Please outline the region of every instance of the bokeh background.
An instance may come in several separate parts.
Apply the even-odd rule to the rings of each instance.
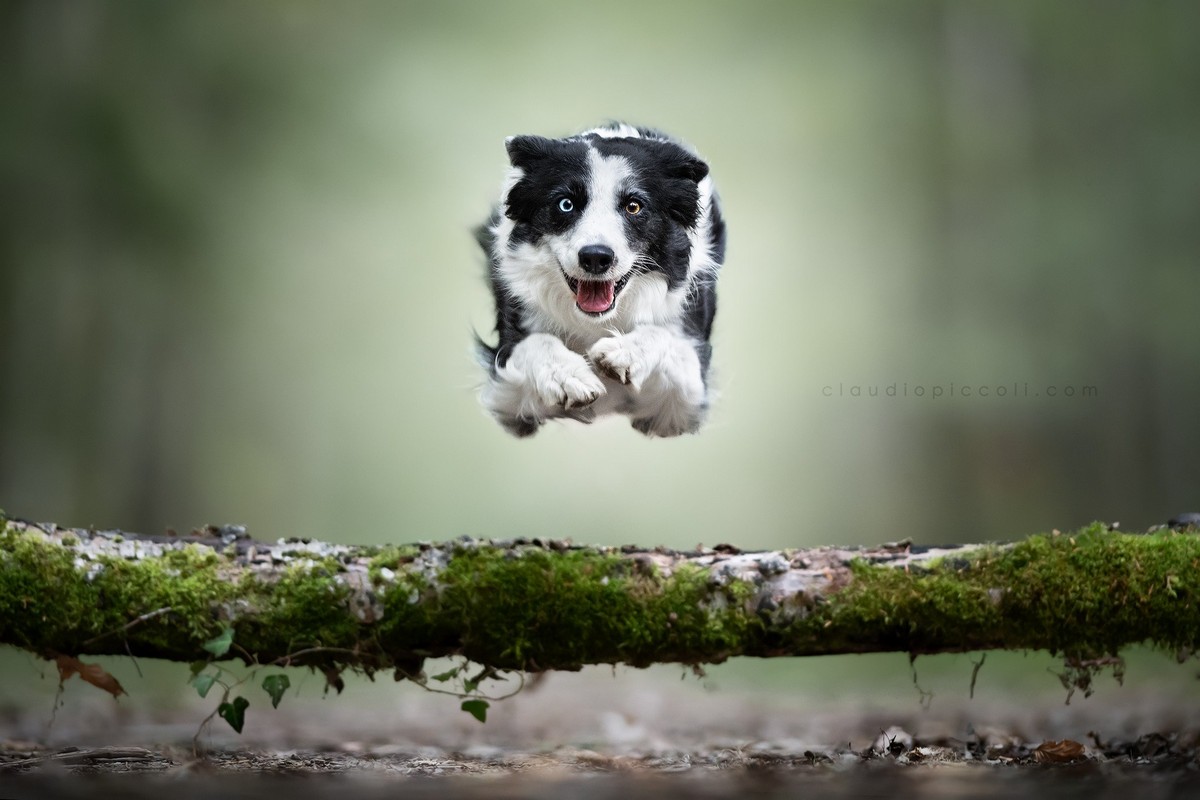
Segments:
[[[1200,506],[1200,333],[1200,4],[1182,2],[841,2],[293,2],[85,3],[11,0],[0,8],[0,504],[11,516],[147,532],[240,522],[258,537],[307,536],[361,544],[470,536],[561,535],[582,542],[685,546],[729,541],[750,548],[912,539],[926,543],[1007,539],[1100,519],[1139,529]],[[470,336],[493,325],[482,257],[469,231],[490,213],[506,164],[502,139],[511,134],[565,135],[612,118],[652,125],[686,138],[709,160],[729,218],[730,240],[715,339],[716,407],[700,435],[647,441],[620,420],[549,426],[531,440],[510,439],[478,408]]]

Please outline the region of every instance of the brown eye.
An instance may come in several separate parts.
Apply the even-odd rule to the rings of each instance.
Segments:
[[[627,202],[624,211],[631,216],[639,214],[642,209],[641,203],[631,200]]]

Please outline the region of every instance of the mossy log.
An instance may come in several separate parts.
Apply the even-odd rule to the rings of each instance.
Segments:
[[[1099,523],[1073,533],[1039,535],[1011,544],[917,547],[905,541],[876,547],[827,547],[747,553],[726,545],[689,552],[631,547],[582,547],[565,541],[468,539],[398,546],[354,547],[306,540],[254,541],[237,528],[212,528],[187,536],[138,536],[120,532],[72,529],[0,518],[0,641],[43,655],[128,654],[192,662],[210,657],[202,645],[228,627],[235,633],[230,655],[254,663],[310,665],[331,673],[346,668],[416,677],[426,657],[458,655],[495,670],[572,670],[586,664],[716,663],[733,656],[773,657],[884,651],[923,653],[996,649],[1043,649],[1081,659],[1116,655],[1124,646],[1147,642],[1176,653],[1192,654],[1200,636],[1200,536],[1168,530],[1126,535]]]

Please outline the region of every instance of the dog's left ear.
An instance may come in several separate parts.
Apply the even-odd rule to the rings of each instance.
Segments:
[[[709,168],[706,162],[701,159],[688,149],[676,143],[663,141],[653,143],[654,151],[658,158],[665,175],[671,178],[688,180],[697,184],[709,174]]]
[[[709,173],[709,168],[706,162],[685,152],[684,156],[678,162],[671,171],[673,177],[685,178],[699,184]]]
[[[670,217],[680,224],[688,228],[694,228],[698,221],[700,212],[699,203],[699,184],[709,173],[709,167],[705,162],[688,150],[673,143],[665,143],[659,152],[664,173],[669,180],[662,186],[662,198],[666,203]]]

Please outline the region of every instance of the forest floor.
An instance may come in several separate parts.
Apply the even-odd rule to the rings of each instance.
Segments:
[[[1200,709],[1192,675],[1161,681],[1152,676],[1128,687],[1102,684],[1090,700],[1077,695],[1068,706],[1053,677],[1036,692],[1006,685],[977,693],[915,690],[911,677],[883,678],[854,692],[837,686],[824,696],[747,685],[743,679],[680,679],[680,669],[587,670],[582,674],[555,674],[510,700],[492,704],[486,725],[459,711],[458,700],[387,680],[350,682],[343,696],[325,695],[314,681],[273,711],[265,693],[250,691],[245,731],[238,737],[219,719],[200,729],[214,702],[179,695],[177,681],[120,676],[134,697],[112,698],[76,680],[58,696],[55,675],[20,698],[0,696],[0,798],[123,796],[128,797],[257,797],[282,792],[300,798],[350,792],[355,798],[392,797],[401,789],[406,797],[581,798],[792,796],[798,791],[815,791],[826,797],[857,797],[911,792],[929,796],[1125,797],[1135,783],[1140,800],[1200,791]],[[835,671],[855,661],[827,663]]]

